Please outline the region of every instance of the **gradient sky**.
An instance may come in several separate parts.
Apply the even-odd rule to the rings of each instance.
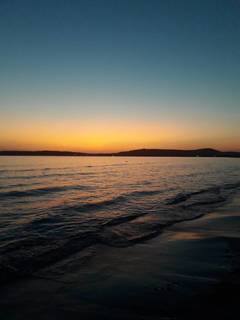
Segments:
[[[75,0],[0,0],[0,149],[43,149],[93,151],[111,151],[138,148],[186,148],[213,147],[222,150],[240,150],[240,0],[234,0]]]

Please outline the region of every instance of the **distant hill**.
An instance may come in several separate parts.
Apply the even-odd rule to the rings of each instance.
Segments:
[[[0,156],[115,156],[150,157],[231,157],[240,158],[240,152],[236,152],[230,151],[224,152],[209,148],[205,148],[203,149],[186,150],[168,149],[139,149],[135,150],[125,151],[114,153],[85,153],[81,152],[61,151],[16,151],[12,150],[6,151],[0,151]]]
[[[142,149],[123,152],[120,152],[115,155],[122,156],[136,156],[167,157],[219,157],[240,157],[240,152],[223,152],[213,149],[209,148],[206,148],[202,149],[188,150],[166,149]]]

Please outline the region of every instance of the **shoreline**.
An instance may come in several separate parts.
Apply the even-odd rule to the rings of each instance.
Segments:
[[[240,280],[239,263],[240,245],[240,206],[239,192],[232,200],[198,219],[180,222],[169,227],[157,237],[130,247],[120,248],[114,248],[103,245],[92,246],[35,274],[34,277],[19,280],[17,283],[3,286],[0,290],[2,298],[0,304],[0,314],[2,318],[21,319],[63,319],[67,318],[74,319],[82,316],[88,319],[181,319],[203,318],[210,314],[219,319],[234,319],[234,313],[237,309],[237,291]]]

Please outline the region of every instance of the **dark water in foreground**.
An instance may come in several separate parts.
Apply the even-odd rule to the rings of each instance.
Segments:
[[[167,158],[75,157],[0,157],[0,281],[6,281],[20,275],[30,274],[40,268],[55,262],[81,250],[87,246],[100,243],[116,247],[124,247],[155,236],[162,232],[166,226],[181,221],[195,218],[208,212],[228,200],[233,193],[240,189],[240,159],[214,158]]]

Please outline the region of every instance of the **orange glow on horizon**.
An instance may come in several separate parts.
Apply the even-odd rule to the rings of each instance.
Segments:
[[[11,125],[2,125],[0,135],[0,149],[5,150],[49,150],[93,152],[112,152],[142,148],[166,148],[189,149],[205,147],[211,147],[223,150],[239,150],[238,137],[226,138],[226,132],[223,136],[222,131],[205,128],[205,131],[194,125],[188,126],[184,124],[151,122],[138,121],[135,123],[129,120],[121,121],[112,120],[104,121],[75,121],[55,122],[53,123],[41,121],[37,123],[29,122],[28,123],[15,120]]]

